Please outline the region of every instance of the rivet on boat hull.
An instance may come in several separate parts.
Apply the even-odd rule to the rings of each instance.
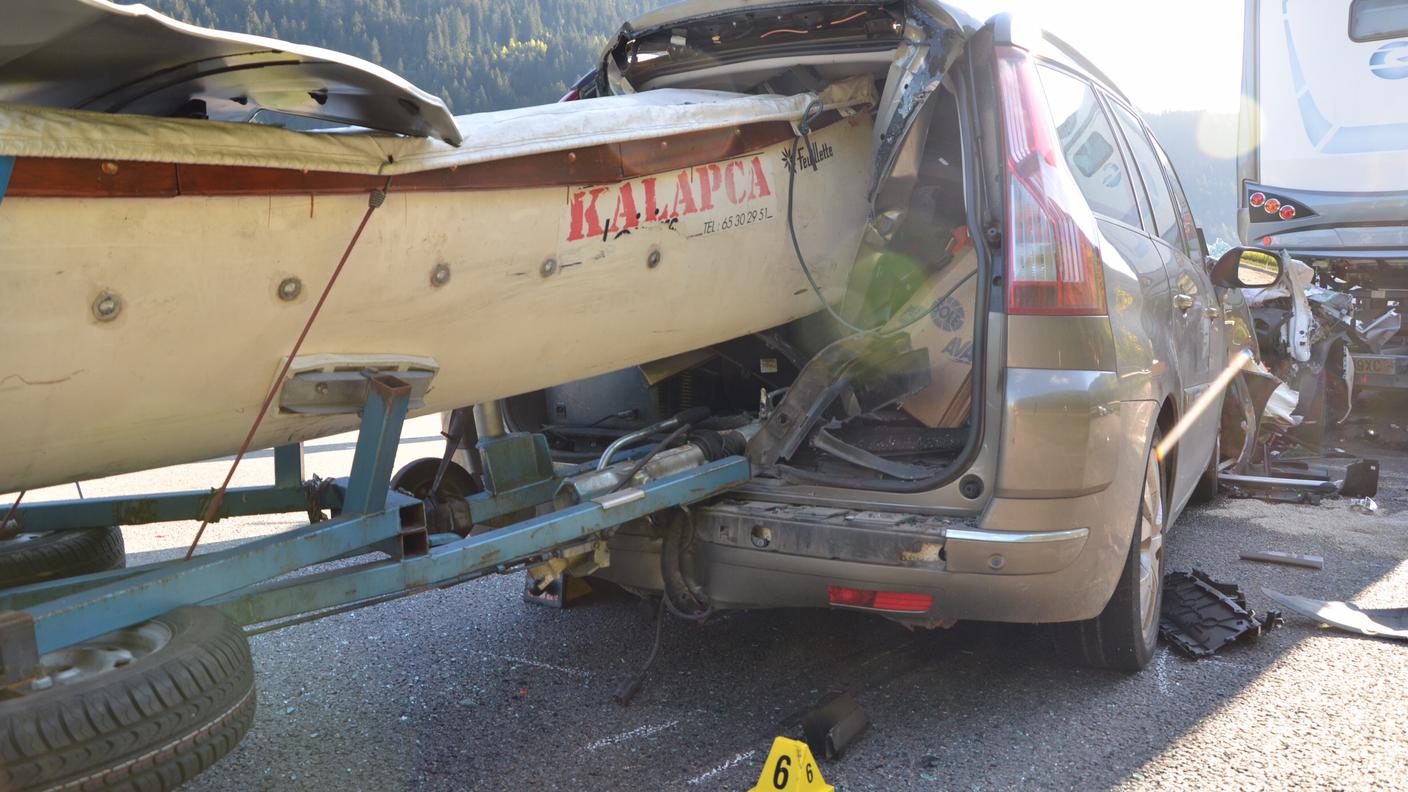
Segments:
[[[544,278],[549,277],[556,273],[558,269],[558,265],[555,259],[549,258],[544,261],[540,267],[540,273]]]
[[[116,295],[104,290],[95,300],[92,305],[92,311],[96,319],[103,322],[112,321],[117,317],[121,310],[122,305],[121,299]]]
[[[646,263],[648,268],[654,268],[658,266],[662,259],[662,253],[657,249],[652,249],[648,255]]]
[[[301,280],[296,277],[287,277],[279,284],[278,291],[279,298],[284,301],[291,301],[297,298],[301,293]]]
[[[430,282],[433,287],[440,287],[446,284],[450,280],[451,272],[448,263],[440,262],[435,266],[430,276]]]

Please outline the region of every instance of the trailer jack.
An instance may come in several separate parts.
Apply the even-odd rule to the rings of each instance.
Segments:
[[[462,499],[474,525],[522,512],[543,514],[467,536],[427,533],[425,503],[391,488],[392,465],[413,389],[391,374],[371,375],[350,476],[328,482],[303,480],[301,446],[291,445],[275,449],[275,484],[228,490],[216,516],[333,511],[333,519],[305,523],[284,532],[192,558],[108,571],[0,590],[0,672],[7,687],[32,680],[42,655],[160,615],[186,605],[213,606],[253,633],[318,617],[527,565],[558,573],[586,557],[600,564],[595,537],[611,528],[661,510],[696,502],[748,480],[749,464],[735,455],[567,506],[552,508],[552,500],[565,475],[552,467],[542,435],[515,432],[481,439],[478,448],[486,469],[485,490]],[[201,518],[212,493],[201,491],[22,505],[13,517],[26,532],[40,532]],[[356,564],[318,571],[307,569],[330,560],[366,556]]]

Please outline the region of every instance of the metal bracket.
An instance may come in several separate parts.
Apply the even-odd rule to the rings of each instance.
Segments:
[[[554,478],[554,470],[546,439],[542,434],[509,433],[498,437],[486,437],[479,440],[478,447],[484,466],[485,490],[494,493],[501,493]]]
[[[38,668],[38,655],[34,618],[27,613],[22,611],[0,611],[0,682],[7,687],[33,678]]]
[[[15,156],[0,156],[0,202],[2,202],[6,193],[16,160]]]
[[[289,374],[280,386],[279,410],[284,413],[313,414],[350,414],[360,410],[369,396],[369,382],[381,376],[393,376],[410,386],[409,396],[411,408],[420,408],[439,367],[434,358],[386,355],[310,355],[294,358]]]

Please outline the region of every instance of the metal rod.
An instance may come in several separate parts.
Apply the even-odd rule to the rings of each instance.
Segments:
[[[388,373],[371,377],[368,397],[362,412],[362,428],[359,434],[342,509],[344,513],[368,513],[380,511],[385,505],[391,475],[403,423],[408,410],[411,386]]]
[[[292,488],[301,487],[305,477],[304,468],[304,451],[302,443],[293,443],[275,447],[274,452],[275,478],[275,486]]]
[[[594,500],[430,549],[427,555],[364,565],[350,570],[332,570],[305,578],[296,578],[222,596],[209,603],[244,625],[267,622],[427,585],[439,585],[462,576],[484,574],[666,508],[702,500],[749,479],[748,461],[740,457],[730,457],[642,485],[639,497],[609,508]]]
[[[207,510],[213,493],[210,489],[149,495],[84,499],[79,501],[43,502],[21,506],[17,511],[19,521],[26,531],[39,532],[123,525],[135,525],[200,518]],[[308,492],[299,485],[291,488],[275,487],[243,487],[228,489],[212,522],[234,516],[304,511],[308,505]],[[324,491],[320,499],[323,509],[340,505],[341,492]]]
[[[633,431],[621,436],[607,446],[597,461],[595,469],[602,470],[609,466],[615,454],[621,448],[639,441],[659,432],[672,428],[675,422],[673,418],[656,423],[641,429]]]
[[[474,422],[479,439],[496,438],[504,436],[507,432],[502,410],[502,401],[491,401],[474,405],[473,410]]]
[[[343,517],[258,540],[54,600],[27,609],[35,621],[36,643],[41,654],[159,615],[180,606],[198,603],[365,547],[401,533],[400,506],[420,503],[404,496],[394,496],[393,507],[386,512]]]

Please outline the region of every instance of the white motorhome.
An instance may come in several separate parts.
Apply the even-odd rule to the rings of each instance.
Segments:
[[[1316,266],[1326,287],[1356,290],[1362,320],[1372,321],[1408,297],[1408,0],[1247,0],[1246,13],[1243,90],[1246,97],[1240,121],[1238,227],[1244,242],[1289,250],[1292,255]],[[1387,354],[1355,355],[1359,385],[1408,388],[1408,356]]]

